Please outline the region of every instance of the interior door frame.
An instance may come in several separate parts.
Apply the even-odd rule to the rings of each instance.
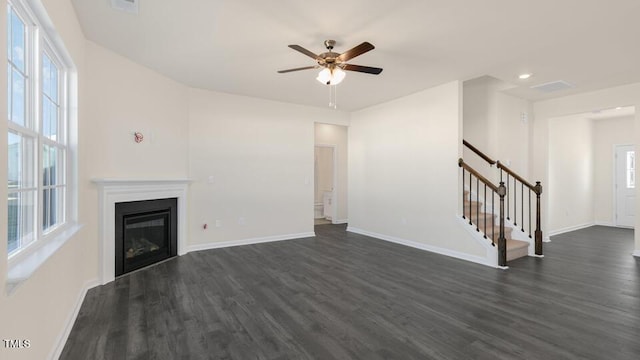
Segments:
[[[612,212],[613,226],[621,228],[635,228],[625,225],[619,225],[618,222],[617,209],[618,211],[618,190],[617,186],[618,182],[617,159],[618,148],[621,147],[631,146],[635,147],[635,144],[629,143],[624,144],[613,144],[613,152],[612,156],[613,160],[613,165],[612,169],[613,173],[613,182],[612,186],[613,190],[612,192],[613,196],[613,203]]]
[[[333,185],[331,193],[332,193],[332,209],[331,220],[332,224],[337,224],[338,203],[339,203],[337,198],[338,178],[337,174],[338,168],[337,164],[338,160],[337,152],[338,150],[337,144],[316,143],[313,148],[318,147],[332,148],[333,158]],[[314,192],[316,186],[315,182],[316,177],[314,172]],[[315,203],[315,193],[314,195],[314,205]]]

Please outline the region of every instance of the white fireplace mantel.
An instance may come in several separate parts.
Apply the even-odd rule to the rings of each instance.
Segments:
[[[102,285],[115,280],[115,203],[169,198],[177,198],[178,208],[177,220],[178,226],[177,251],[178,255],[184,255],[187,249],[186,245],[187,223],[187,198],[188,188],[192,180],[186,179],[120,179],[98,178],[91,181],[99,186],[99,206],[100,222],[99,226],[100,238],[99,254],[100,268],[100,280]]]

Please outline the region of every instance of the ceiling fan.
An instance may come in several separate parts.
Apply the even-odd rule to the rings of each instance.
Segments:
[[[336,43],[336,40],[327,40],[323,43],[328,51],[318,55],[298,45],[289,45],[289,47],[301,53],[310,57],[316,61],[317,65],[277,71],[280,73],[285,73],[303,70],[324,68],[319,74],[317,80],[327,85],[336,85],[342,81],[346,75],[343,70],[360,72],[377,75],[382,72],[382,68],[348,64],[346,62],[353,58],[365,53],[376,48],[368,42],[364,42],[357,46],[341,54],[332,51]]]

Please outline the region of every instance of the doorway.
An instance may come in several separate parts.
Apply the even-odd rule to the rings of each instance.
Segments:
[[[336,180],[336,149],[335,145],[327,145],[317,144],[315,148],[314,175],[314,225],[331,224],[336,217],[336,198],[335,194]]]
[[[614,153],[615,171],[614,189],[615,199],[615,225],[621,227],[628,227],[633,228],[635,221],[635,145],[616,145]]]

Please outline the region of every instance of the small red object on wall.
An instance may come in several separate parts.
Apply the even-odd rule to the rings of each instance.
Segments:
[[[136,143],[140,143],[142,142],[144,138],[142,133],[139,132],[135,132],[134,135],[134,139]]]

